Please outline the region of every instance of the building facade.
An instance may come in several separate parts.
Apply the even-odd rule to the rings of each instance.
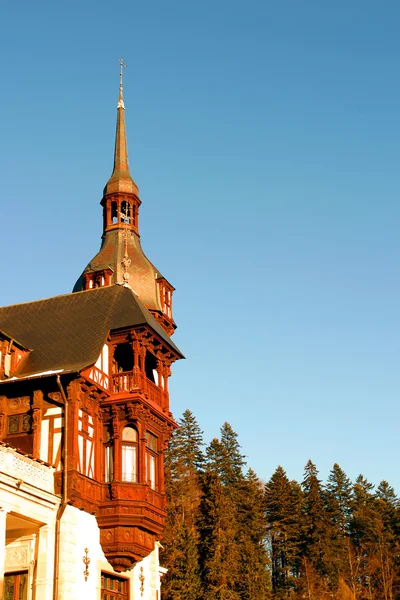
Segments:
[[[171,339],[175,326],[172,314],[172,285],[158,271],[142,251],[139,232],[139,191],[129,171],[121,72],[113,172],[105,187],[101,203],[103,211],[103,231],[101,248],[79,277],[71,294],[0,308],[0,600],[70,600],[80,598],[91,600],[160,600],[161,577],[165,571],[159,564],[158,553],[166,512],[163,454],[175,425],[169,406],[168,382],[173,362],[183,356]]]

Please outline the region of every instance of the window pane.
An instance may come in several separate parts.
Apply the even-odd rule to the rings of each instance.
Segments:
[[[147,447],[154,451],[157,451],[157,437],[151,433],[146,431]]]
[[[101,600],[128,600],[128,595],[127,590],[126,579],[117,577],[112,575],[108,575],[103,577],[102,578]]]
[[[156,460],[154,456],[150,455],[150,478],[151,486],[154,490],[155,487],[156,477]]]
[[[28,414],[24,414],[22,420],[22,431],[24,431],[25,432],[30,430],[31,424],[31,416]]]
[[[109,482],[113,480],[113,447],[111,446],[106,446],[105,449],[105,482]]]
[[[24,573],[20,575],[19,588],[19,595],[18,600],[26,600],[27,598],[27,575],[28,574]]]
[[[147,482],[153,490],[156,486],[156,457],[149,452],[147,452],[146,459],[146,478]]]
[[[15,577],[16,576],[9,575],[5,575],[4,582],[4,600],[14,600]]]
[[[135,482],[137,481],[137,446],[123,445],[122,448],[122,481]]]
[[[18,415],[13,415],[8,417],[8,432],[9,434],[16,433],[19,431],[19,426],[20,416]]]
[[[122,440],[124,441],[137,442],[138,438],[137,430],[132,427],[126,427],[123,429],[122,436]]]

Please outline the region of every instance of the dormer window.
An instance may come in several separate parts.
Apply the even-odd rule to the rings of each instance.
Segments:
[[[0,378],[4,377],[8,378],[14,376],[18,370],[24,357],[27,355],[27,351],[11,338],[2,340],[0,331]]]
[[[160,302],[162,309],[163,314],[172,322],[172,296],[174,288],[163,278],[158,281],[159,286]]]
[[[106,269],[99,271],[85,274],[85,289],[88,290],[111,285],[112,269]]]

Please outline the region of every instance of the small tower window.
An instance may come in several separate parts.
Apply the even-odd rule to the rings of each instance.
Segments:
[[[123,429],[122,436],[122,480],[128,482],[136,483],[138,480],[138,434],[136,429],[130,426],[128,426]]]
[[[118,222],[118,208],[116,200],[111,203],[111,218],[112,224],[117,224]]]
[[[131,210],[130,203],[124,200],[121,204],[121,221],[125,224],[130,224],[131,218]]]

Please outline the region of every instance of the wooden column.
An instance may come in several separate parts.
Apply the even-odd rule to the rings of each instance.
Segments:
[[[40,390],[35,390],[33,393],[33,402],[32,406],[33,410],[32,422],[33,438],[33,449],[32,453],[34,458],[40,458],[41,432],[42,413],[43,401],[43,392]]]
[[[113,438],[113,443],[114,449],[113,456],[114,464],[113,468],[114,474],[114,480],[121,481],[122,477],[122,460],[121,433],[121,428],[119,418],[118,411],[116,407],[112,407],[112,416]]]

